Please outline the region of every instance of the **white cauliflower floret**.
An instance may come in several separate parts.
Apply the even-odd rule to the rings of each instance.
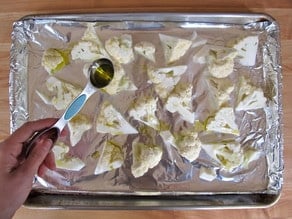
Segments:
[[[209,55],[207,59],[208,61],[208,68],[209,72],[213,77],[220,78],[224,78],[228,76],[233,72],[234,66],[234,58],[235,58],[237,54],[236,50],[224,47],[218,50],[212,49],[209,51]]]
[[[161,136],[167,146],[169,144],[176,148],[179,154],[183,157],[192,162],[197,159],[200,153],[201,149],[201,142],[198,137],[198,133],[193,131],[194,130],[184,130],[182,131],[174,134],[176,135],[174,136],[168,131],[164,131],[160,133]]]
[[[266,107],[266,102],[267,100],[265,96],[264,98],[264,94],[261,88],[258,88],[250,84],[242,77],[240,80],[238,94],[236,110],[238,111],[243,110],[252,110]]]
[[[132,173],[136,178],[142,176],[150,169],[155,167],[160,161],[162,157],[162,148],[157,145],[155,145],[147,144],[147,145],[137,141],[137,140],[138,139],[134,140],[132,145],[133,155],[133,162],[131,168]]]
[[[97,118],[96,123],[96,131],[100,133],[109,133],[113,135],[128,134],[134,134],[138,133],[138,131],[128,123],[118,111],[108,102],[104,102],[102,106],[101,105],[100,113]]]
[[[92,128],[92,125],[89,119],[86,115],[78,114],[75,116],[69,121],[68,126],[70,133],[70,138],[71,146],[75,146],[81,139],[84,132]]]
[[[255,64],[257,52],[259,41],[258,36],[247,36],[247,37],[235,40],[235,42],[231,42],[229,43],[230,45],[231,46],[237,50],[240,64],[244,66],[254,66]]]
[[[159,34],[160,40],[161,41],[164,52],[165,59],[168,64],[172,63],[178,60],[183,56],[184,56],[191,46],[192,45],[192,41],[171,36],[162,34]]]
[[[100,155],[94,174],[96,175],[109,171],[116,169],[121,167],[124,161],[124,154],[122,149],[121,146],[111,141],[106,141],[106,142]]]
[[[98,59],[106,57],[102,54],[101,53],[98,45],[92,42],[88,41],[81,41],[74,45],[74,46],[71,51],[71,56],[73,60],[75,60],[79,59],[85,61],[92,61]]]
[[[52,149],[53,153],[54,152],[56,167],[62,169],[64,169],[72,171],[80,171],[85,165],[85,164],[82,160],[77,157],[72,157],[72,156],[68,154],[69,150],[69,146],[68,146],[61,142],[57,142]]]
[[[134,118],[136,120],[140,121],[149,126],[157,130],[158,130],[160,125],[159,121],[156,116],[155,113],[157,109],[157,98],[155,99],[151,97],[146,97],[142,96],[134,103],[134,107],[129,111],[129,116]]]
[[[240,101],[236,108],[237,111],[244,110],[251,110],[255,109],[264,108],[266,105],[266,99],[264,96],[263,91],[259,88],[255,89],[250,95],[246,96],[242,101]]]
[[[183,120],[187,121],[191,123],[194,123],[195,118],[195,114],[192,110],[192,86],[190,85],[182,84],[178,86],[177,86],[174,91],[170,94],[165,105],[165,107],[169,112],[174,113],[176,112],[180,114]]]
[[[137,53],[141,55],[147,59],[153,62],[155,62],[155,51],[156,51],[155,47],[152,43],[143,41],[138,43],[134,46],[134,49]]]
[[[224,142],[220,143],[208,144],[203,144],[202,147],[209,156],[219,163],[222,168],[227,171],[231,172],[242,165],[244,161],[244,153],[239,143],[235,142]]]
[[[218,46],[210,45],[203,45],[193,57],[193,61],[196,63],[203,64],[208,64],[208,68],[211,75],[218,78],[222,78],[226,77],[233,72],[234,62],[234,60],[237,55],[237,51],[234,49],[227,47]]]
[[[71,56],[73,60],[75,60],[79,59],[85,61],[91,61],[102,58],[107,58],[109,57],[104,48],[100,40],[95,31],[93,23],[89,23],[87,29],[86,29],[81,41],[74,45],[71,51]]]
[[[108,53],[121,64],[126,64],[134,60],[134,55],[132,47],[132,39],[131,35],[127,34],[124,34],[118,37],[116,36],[109,39],[105,42],[105,47]]]
[[[115,74],[111,83],[104,88],[101,90],[103,90],[109,94],[112,95],[116,94],[122,91],[132,91],[137,90],[137,87],[135,85],[131,80],[125,73],[124,68],[123,70],[122,66],[118,65],[119,66],[115,66]]]
[[[192,132],[193,131],[188,132],[187,130],[181,132],[176,135],[176,140],[175,144],[177,149],[179,153],[180,154],[191,162],[198,158],[199,155],[201,150],[201,142],[198,137],[198,133]]]
[[[260,152],[250,148],[244,151],[238,142],[221,142],[223,143],[203,144],[202,147],[208,155],[220,164],[221,168],[222,168],[227,171],[231,172],[240,167],[245,168],[247,168],[250,163],[255,160],[259,158]]]
[[[230,96],[231,94],[234,90],[234,85],[231,80],[226,79],[210,78],[208,80],[211,87],[210,87],[213,92],[214,98],[217,103],[219,108],[229,102],[231,98]]]
[[[69,60],[67,52],[52,48],[50,48],[45,51],[42,57],[42,65],[49,74],[53,74],[60,70],[64,67],[69,63]]]
[[[177,66],[166,68],[162,68],[156,69],[156,70],[149,66],[147,71],[150,82],[151,82],[155,84],[155,89],[158,95],[162,98],[166,98],[169,94],[174,88],[174,86],[178,83],[180,79],[182,74],[184,74],[187,68],[187,66]]]
[[[214,168],[209,168],[202,166],[200,167],[200,171],[199,175],[200,179],[202,179],[206,181],[212,181],[216,179],[217,177],[216,169]]]
[[[207,124],[206,129],[208,131],[213,131],[219,133],[231,134],[239,136],[239,130],[237,125],[235,122],[235,117],[233,109],[230,107],[224,107],[220,109],[219,109],[214,118],[210,119],[209,120]]]
[[[35,91],[46,104],[52,104],[58,110],[62,110],[66,109],[71,102],[80,94],[82,90],[78,87],[66,82],[64,82],[54,77],[51,77],[47,79],[46,84],[48,90],[53,93],[51,98],[38,91]]]
[[[87,23],[87,28],[84,33],[81,39],[84,41],[90,41],[97,44],[98,46],[102,47],[102,43],[98,36],[97,35],[95,29],[95,23]]]

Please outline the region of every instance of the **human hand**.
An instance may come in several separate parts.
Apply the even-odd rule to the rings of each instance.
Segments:
[[[48,139],[42,139],[38,141],[26,160],[20,161],[18,157],[22,150],[23,142],[25,142],[34,132],[53,125],[57,121],[54,119],[43,119],[37,121],[29,122],[25,124],[17,130],[9,137],[7,139],[0,143],[0,219],[12,218],[17,209],[23,204],[31,190],[33,181],[35,174],[43,176],[48,167],[50,169],[55,169],[55,164],[53,152],[51,152],[52,140]]]

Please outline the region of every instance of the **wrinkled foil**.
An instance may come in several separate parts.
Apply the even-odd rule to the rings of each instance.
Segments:
[[[259,47],[255,67],[250,68],[235,66],[235,71],[243,74],[249,78],[258,86],[262,88],[268,100],[268,106],[263,110],[259,110],[248,113],[237,114],[237,119],[242,118],[239,130],[251,139],[241,139],[241,142],[251,142],[252,146],[262,152],[261,156],[247,168],[231,173],[219,172],[216,180],[209,182],[204,181],[199,178],[199,166],[211,166],[215,163],[202,152],[199,158],[191,163],[183,159],[174,148],[165,148],[163,141],[156,136],[152,136],[164,147],[162,160],[155,168],[151,169],[142,177],[134,178],[130,171],[132,159],[131,145],[127,143],[123,146],[126,153],[125,162],[121,168],[98,175],[93,174],[98,160],[91,159],[89,155],[97,148],[107,135],[97,134],[94,130],[85,133],[79,145],[71,148],[70,153],[80,158],[86,163],[86,167],[79,171],[69,171],[58,169],[54,171],[48,171],[44,178],[39,178],[34,185],[35,190],[57,193],[72,192],[91,194],[101,193],[114,194],[178,194],[264,193],[279,194],[282,186],[283,156],[282,117],[282,81],[280,61],[279,30],[277,23],[269,17],[253,16],[204,15],[174,14],[128,14],[124,15],[114,14],[103,15],[71,15],[49,16],[28,16],[14,23],[12,37],[9,96],[11,116],[11,133],[27,121],[48,117],[59,117],[64,112],[56,111],[53,106],[47,105],[36,95],[35,90],[41,90],[48,76],[41,64],[41,58],[45,49],[52,48],[66,48],[69,44],[80,40],[89,22],[96,22],[97,33],[103,41],[112,36],[128,33],[142,41],[161,33],[189,38],[194,31],[213,45],[223,45],[229,40],[237,37],[253,35],[259,36]],[[82,72],[84,63],[76,62],[69,65],[58,77],[81,87],[85,87],[86,79]],[[138,67],[146,64],[141,59],[131,64],[124,66],[126,73],[132,77],[135,83],[147,84],[147,75]],[[82,111],[93,119],[105,97],[99,92],[92,96]],[[122,94],[115,99],[120,112],[125,112],[131,100],[139,95],[139,90],[133,94]],[[193,66],[194,74],[199,75],[204,71],[200,67],[192,64],[192,58],[186,57],[179,62]],[[196,87],[196,91],[202,94],[199,99],[204,100],[207,95],[204,86],[196,79],[192,82]],[[206,106],[203,101],[197,106],[202,108],[202,117]],[[174,156],[171,160],[168,153]],[[160,47],[157,39],[156,47]],[[135,78],[135,73],[140,76]],[[64,142],[69,142],[65,137]],[[160,62],[159,58],[156,63]]]

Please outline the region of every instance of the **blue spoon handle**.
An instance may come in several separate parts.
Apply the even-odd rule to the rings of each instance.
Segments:
[[[84,105],[87,99],[87,95],[84,93],[83,93],[79,95],[70,105],[64,114],[64,118],[67,122],[68,121],[76,115],[81,109]]]

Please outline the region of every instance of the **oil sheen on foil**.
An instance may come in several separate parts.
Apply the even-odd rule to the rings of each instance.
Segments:
[[[155,192],[160,193],[192,194],[201,193],[278,193],[281,188],[283,163],[282,158],[281,111],[281,75],[279,62],[278,27],[273,21],[244,22],[232,23],[181,21],[176,23],[175,19],[156,21],[129,20],[125,21],[85,19],[81,16],[71,17],[40,17],[24,19],[14,23],[12,38],[10,85],[11,131],[13,131],[26,121],[49,117],[60,117],[69,102],[80,92],[87,82],[87,69],[94,59],[106,57],[114,62],[116,81],[109,87],[99,91],[91,97],[78,117],[69,126],[68,135],[60,138],[53,150],[58,168],[53,171],[49,170],[44,178],[40,178],[34,185],[34,189],[49,191],[125,193]]]

